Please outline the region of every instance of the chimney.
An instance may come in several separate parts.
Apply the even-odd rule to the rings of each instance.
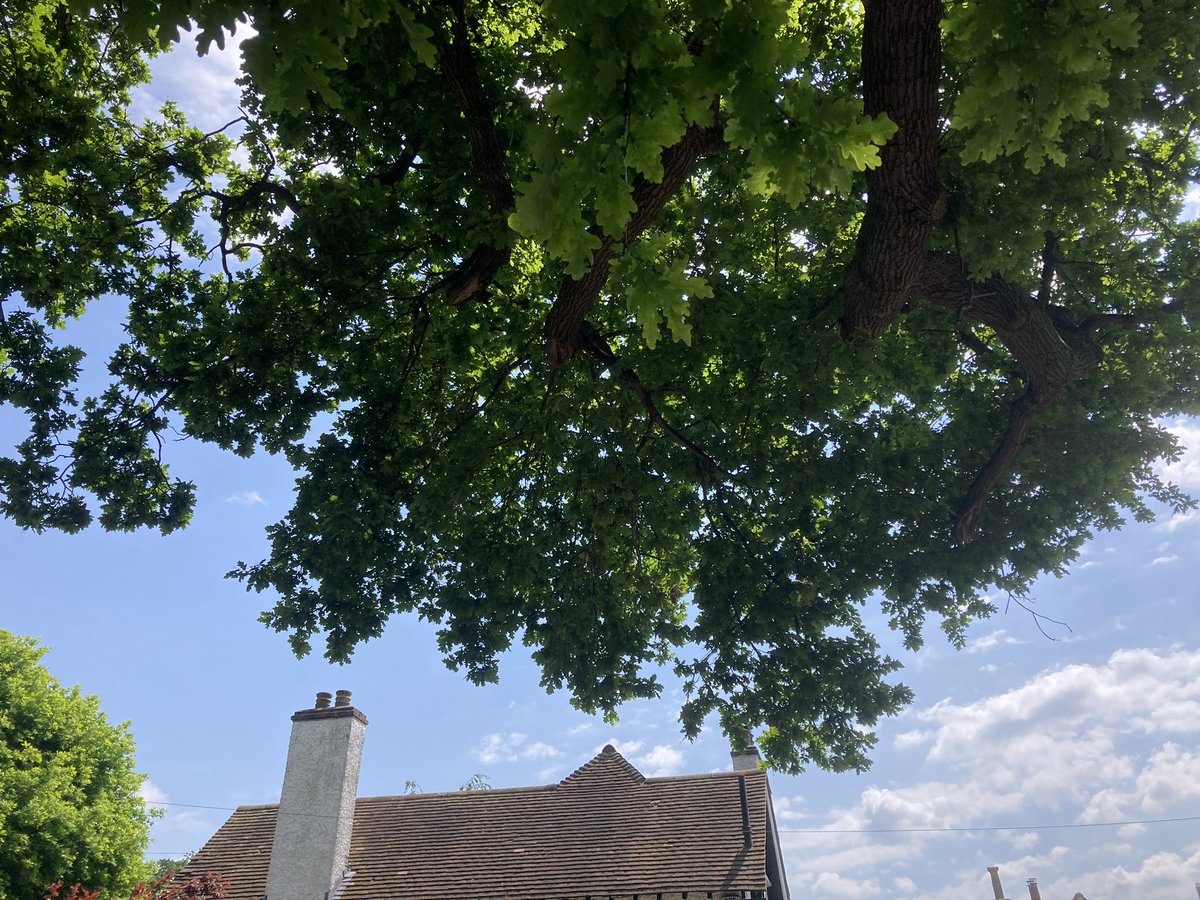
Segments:
[[[1040,891],[1038,887],[1036,878],[1027,878],[1027,884],[1031,900],[1041,900]]]
[[[747,729],[743,732],[745,750],[732,750],[731,755],[734,771],[747,771],[759,769],[761,760],[758,749],[755,745],[752,733]]]
[[[1005,900],[1005,899],[999,875],[999,866],[990,866],[986,868],[990,874],[995,900]]]
[[[293,722],[267,881],[266,900],[333,900],[350,874],[347,869],[361,756],[367,718],[350,704],[351,692],[339,689],[333,707],[329,692],[317,693],[315,707],[298,711],[290,718]]]

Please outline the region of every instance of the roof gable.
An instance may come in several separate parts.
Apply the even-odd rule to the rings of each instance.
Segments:
[[[565,790],[585,789],[599,785],[602,789],[611,789],[623,779],[628,779],[637,784],[645,784],[646,778],[609,743],[599,754],[577,769],[560,782],[558,787]]]

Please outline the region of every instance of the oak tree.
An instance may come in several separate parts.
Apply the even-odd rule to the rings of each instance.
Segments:
[[[0,467],[4,512],[26,528],[84,528],[94,507],[106,528],[177,527],[187,521],[192,489],[169,476],[158,438],[168,424],[233,451],[282,453],[299,473],[293,510],[269,530],[269,553],[234,573],[275,600],[263,618],[304,654],[318,635],[338,661],[400,613],[435,621],[446,661],[480,683],[497,678],[497,656],[518,640],[531,647],[547,689],[567,689],[580,708],[610,712],[624,699],[656,695],[655,663],[671,663],[687,688],[681,722],[690,734],[713,712],[732,736],[754,727],[772,765],[865,767],[874,723],[909,699],[860,612],[877,601],[911,645],[930,616],[956,641],[995,590],[1021,594],[1040,573],[1061,573],[1091,533],[1191,502],[1153,468],[1178,450],[1162,419],[1197,412],[1198,225],[1181,214],[1197,169],[1199,17],[1188,0],[865,0],[341,0],[125,0],[119,6],[23,0],[6,5],[4,206],[0,226],[5,400],[26,412],[30,435]],[[223,134],[201,134],[168,108],[162,123],[131,123],[123,104],[149,53],[193,31],[199,50],[243,37],[243,116]],[[50,330],[105,292],[128,299],[128,339],[111,359],[112,387],[80,402],[72,389],[79,354]]]

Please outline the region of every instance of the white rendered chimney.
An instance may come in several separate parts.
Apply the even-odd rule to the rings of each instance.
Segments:
[[[368,719],[350,704],[350,691],[338,691],[335,705],[330,707],[330,693],[318,693],[315,708],[298,711],[292,717],[292,728],[266,887],[266,900],[326,900],[327,893],[334,900],[346,877],[362,748]]]
[[[731,751],[732,762],[734,771],[741,771],[756,770],[760,768],[761,758],[750,730],[745,730],[744,735],[745,750],[741,751]]]

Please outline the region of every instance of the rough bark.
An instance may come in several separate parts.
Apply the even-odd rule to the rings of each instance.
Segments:
[[[922,299],[955,311],[961,319],[989,326],[1026,373],[1027,390],[1011,407],[1009,420],[992,455],[975,478],[958,509],[952,525],[956,541],[970,542],[980,524],[989,496],[1015,463],[1037,413],[1055,400],[1068,386],[1091,375],[1103,361],[1103,351],[1094,336],[1108,329],[1130,327],[1142,321],[1136,316],[1109,314],[1092,315],[1077,324],[1066,310],[1046,302],[1048,291],[1040,290],[1034,295],[997,276],[978,282],[970,280],[963,271],[961,261],[951,254],[926,254],[913,294],[914,299]]]
[[[843,337],[853,340],[878,338],[902,310],[919,275],[934,225],[943,215],[945,203],[939,176],[938,125],[941,70],[940,0],[866,0],[863,51],[864,107],[868,115],[886,114],[898,127],[897,133],[881,150],[881,165],[867,173],[868,201],[853,260],[844,277]]]
[[[939,174],[939,90],[941,82],[941,0],[866,0],[863,54],[864,103],[867,114],[886,114],[899,128],[881,152],[881,165],[867,173],[867,205],[852,261],[844,277],[843,338],[854,341],[877,339],[912,300],[926,300],[955,310],[962,320],[988,325],[1025,371],[1027,391],[1014,404],[996,449],[977,474],[953,521],[954,538],[964,543],[974,537],[990,495],[1012,467],[1026,440],[1034,417],[1070,385],[1096,370],[1103,353],[1093,338],[1094,328],[1076,325],[1068,314],[1049,303],[1059,252],[1057,237],[1048,233],[1040,289],[1035,296],[996,276],[978,283],[966,277],[964,262],[955,255],[928,253],[932,231],[944,212],[945,202]]]

